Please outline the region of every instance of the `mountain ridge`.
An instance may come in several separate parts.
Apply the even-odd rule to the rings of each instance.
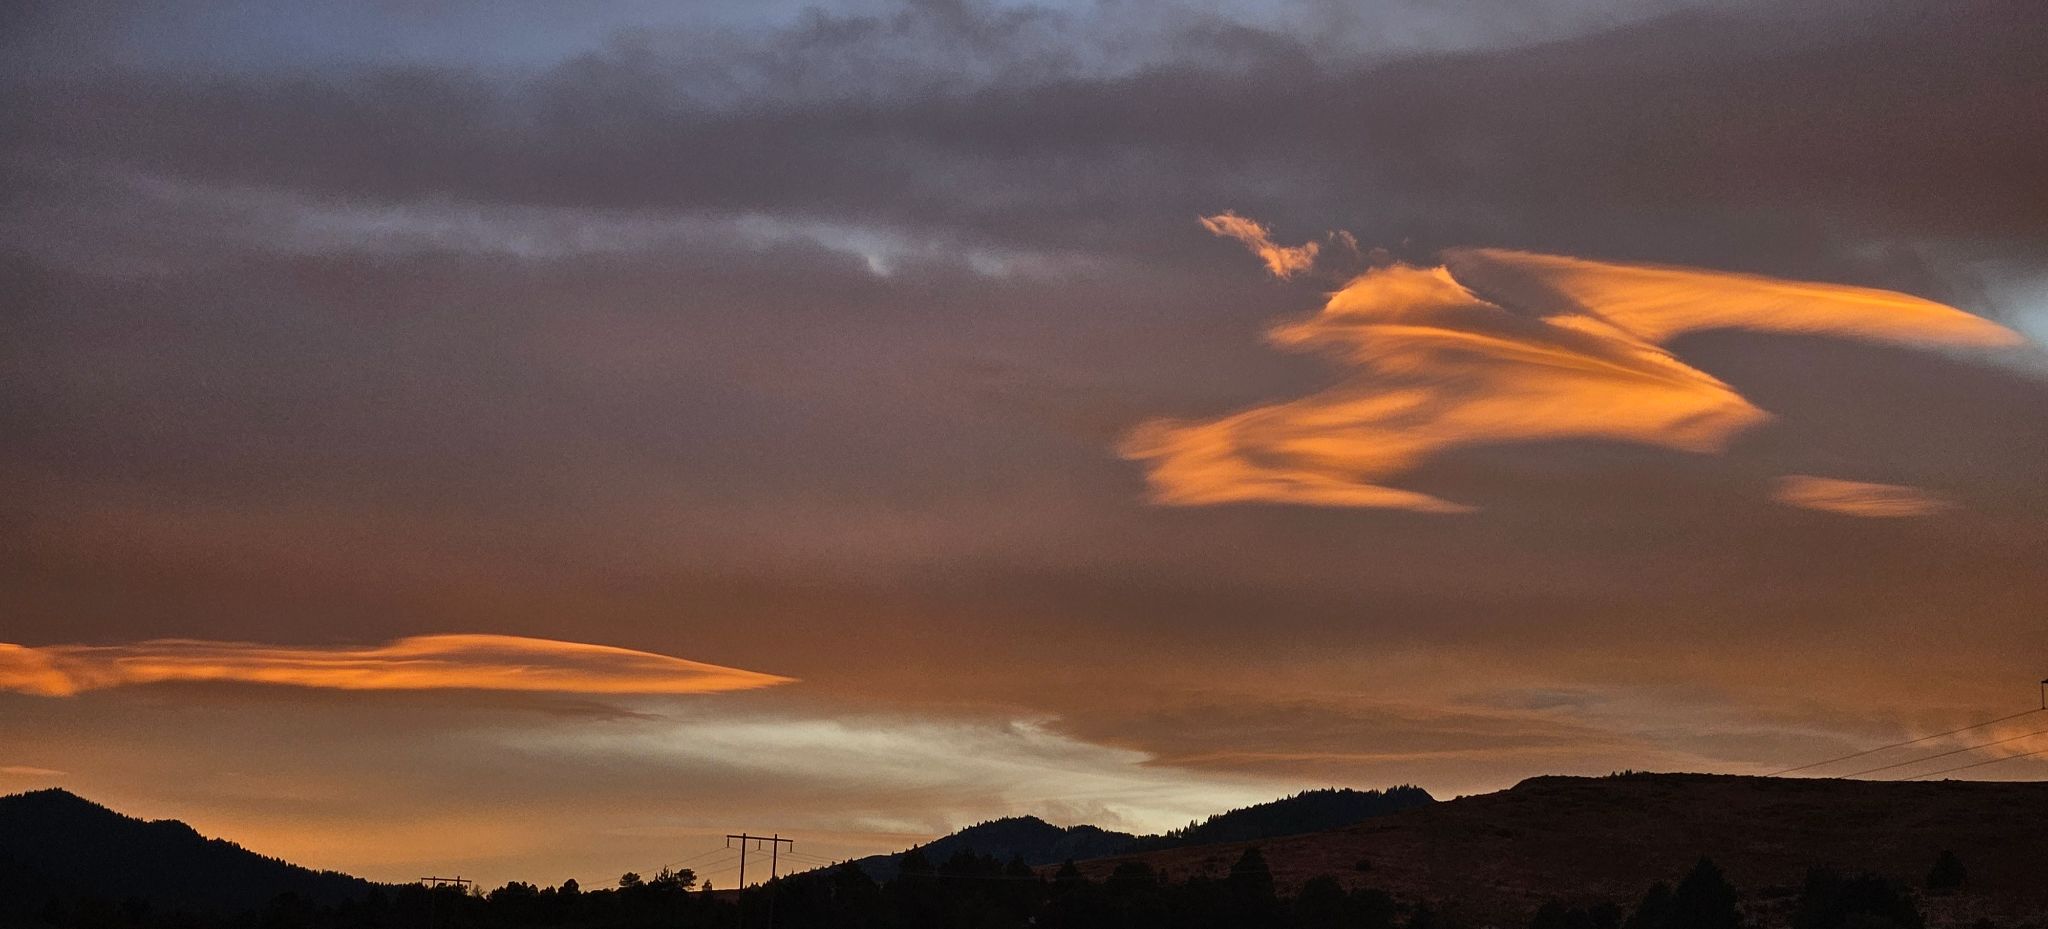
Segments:
[[[853,863],[878,882],[895,878],[904,856],[916,851],[934,866],[963,851],[1005,860],[1014,858],[1033,866],[1236,840],[1253,840],[1344,827],[1381,815],[1424,806],[1436,801],[1427,791],[1412,785],[1400,785],[1382,790],[1327,788],[1307,790],[1263,803],[1225,811],[1157,835],[1136,835],[1083,824],[1061,828],[1034,816],[1007,817],[975,824],[903,851],[855,859]]]
[[[188,824],[174,819],[145,820],[121,813],[57,787],[0,797],[0,903],[54,897],[97,896],[119,900],[133,897],[161,908],[220,914],[252,910],[287,892],[316,903],[334,903],[363,896],[378,884],[340,872],[314,870],[255,852],[226,839],[206,837]]]
[[[1283,893],[1296,892],[1311,879],[1329,874],[1345,887],[1383,890],[1405,905],[1442,905],[1453,897],[1461,917],[1476,924],[1515,925],[1544,902],[1632,901],[1654,882],[1675,880],[1703,856],[1719,864],[1744,895],[1744,908],[1763,925],[1784,925],[1809,868],[1826,867],[1873,873],[1918,887],[1944,850],[1964,857],[1970,886],[1958,894],[1926,898],[1933,925],[1970,925],[1982,915],[2002,926],[2048,926],[2048,881],[2039,880],[2037,863],[2048,858],[2048,782],[1892,781],[1633,772],[1601,777],[1536,775],[1502,791],[1461,797],[1319,833],[1127,854],[1076,863],[1083,876],[1100,882],[1126,862],[1140,862],[1168,881],[1222,877],[1247,847],[1257,846]]]

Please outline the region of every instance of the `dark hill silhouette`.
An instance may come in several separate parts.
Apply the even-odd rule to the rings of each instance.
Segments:
[[[1034,817],[1012,817],[978,824],[918,846],[930,863],[942,863],[963,850],[1004,861],[1020,859],[1029,866],[1209,843],[1252,840],[1332,829],[1361,822],[1372,817],[1427,805],[1435,801],[1423,788],[1402,785],[1385,791],[1336,788],[1307,791],[1266,803],[1228,811],[1160,835],[1140,836],[1083,825],[1061,828]],[[878,881],[893,880],[904,852],[858,859],[855,864]]]
[[[1118,854],[1128,850],[1136,837],[1130,834],[1105,830],[1089,825],[1059,827],[1032,816],[1004,818],[977,824],[917,847],[932,863],[943,862],[965,850],[1006,861],[1017,857],[1032,865]],[[904,853],[876,855],[858,859],[854,863],[875,880],[884,882],[895,879],[899,871],[899,863]]]
[[[226,840],[205,838],[185,823],[174,820],[147,821],[123,815],[58,788],[0,797],[0,905],[39,907],[45,899],[87,896],[116,901],[137,898],[156,908],[225,913],[255,909],[287,891],[312,902],[331,903],[362,896],[372,888],[371,882],[340,873],[315,871],[252,852]]]
[[[1767,925],[1782,925],[1809,868],[1822,865],[1872,872],[1920,888],[1945,850],[1953,850],[1968,871],[1964,890],[1927,897],[1934,925],[1970,925],[1981,914],[2000,926],[2035,925],[2048,909],[2048,880],[2041,879],[2041,862],[2048,860],[2048,783],[1886,782],[1683,774],[1628,774],[1602,778],[1537,777],[1502,792],[1453,799],[1336,830],[1257,841],[1281,893],[1293,893],[1317,875],[1335,875],[1344,886],[1383,889],[1405,904],[1455,900],[1463,916],[1476,924],[1521,925],[1544,901],[1633,901],[1653,882],[1674,880],[1705,854],[1721,865],[1744,896],[1744,907]],[[1105,880],[1122,863],[1138,859],[1171,880],[1223,876],[1251,842],[1237,842],[1151,851],[1079,863],[1082,875]]]
[[[1383,791],[1330,788],[1306,791],[1275,801],[1216,814],[1203,821],[1157,836],[1138,838],[1132,852],[1227,842],[1246,842],[1273,837],[1324,831],[1359,823],[1375,817],[1427,806],[1436,801],[1425,789],[1404,784]]]

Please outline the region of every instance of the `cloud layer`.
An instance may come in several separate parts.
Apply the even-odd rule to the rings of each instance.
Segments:
[[[1459,513],[1471,506],[1387,484],[1443,450],[1478,445],[1572,439],[1634,442],[1694,453],[1720,452],[1732,436],[1770,417],[1732,387],[1681,359],[1668,345],[1687,333],[1718,329],[1815,334],[1916,345],[1990,347],[2016,344],[2020,337],[2001,326],[1930,300],[1878,290],[1691,269],[1626,265],[1492,249],[1455,249],[1433,269],[1399,263],[1365,272],[1332,296],[1318,315],[1272,329],[1268,338],[1281,347],[1322,352],[1350,367],[1344,382],[1314,395],[1205,421],[1153,421],[1142,426],[1124,443],[1124,455],[1146,462],[1155,500],[1190,505],[1253,501]],[[1263,226],[1237,219],[1249,232],[1240,236],[1277,276],[1289,277],[1308,262],[1277,261]]]
[[[381,646],[314,648],[184,640],[158,640],[118,646],[61,645],[34,648],[0,642],[0,690],[47,696],[69,696],[87,691],[160,682],[239,682],[341,690],[432,690],[453,689],[602,694],[693,694],[755,689],[787,683],[792,679],[622,648],[506,635],[467,634],[406,637]]]

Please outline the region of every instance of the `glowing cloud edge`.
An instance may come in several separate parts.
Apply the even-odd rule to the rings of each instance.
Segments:
[[[497,691],[633,695],[703,694],[756,689],[790,683],[796,679],[612,646],[497,634],[447,634],[405,637],[377,646],[298,647],[239,642],[163,639],[114,646],[60,645],[33,647],[0,642],[0,691],[58,697],[111,688],[169,682],[232,682],[355,691],[493,690]]]
[[[1731,386],[1680,359],[1664,344],[1690,332],[1719,329],[1810,334],[1920,346],[2000,347],[2024,341],[2010,329],[1944,304],[1890,291],[1662,265],[1624,264],[1499,249],[1452,248],[1434,268],[1392,262],[1353,277],[1314,315],[1270,329],[1268,340],[1283,349],[1324,353],[1347,366],[1341,381],[1315,394],[1202,420],[1151,420],[1127,433],[1118,454],[1146,464],[1151,502],[1179,506],[1260,503],[1464,513],[1477,507],[1386,484],[1441,452],[1459,447],[1577,439],[1633,442],[1698,454],[1720,454],[1734,436],[1772,418]],[[1316,250],[1276,245],[1264,224],[1227,212],[1201,221],[1212,234],[1238,239],[1282,279],[1308,269]],[[1776,499],[1789,505],[1848,511],[1786,498],[1782,488]],[[1918,511],[1883,515],[1924,515],[1941,507],[1924,501]]]

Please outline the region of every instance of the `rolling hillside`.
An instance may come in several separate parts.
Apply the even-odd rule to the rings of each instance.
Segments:
[[[1968,925],[1985,916],[2002,928],[2048,925],[2048,829],[2048,783],[1882,782],[1676,774],[1634,774],[1603,778],[1539,777],[1500,792],[1453,800],[1312,835],[1154,851],[1081,863],[1083,875],[1101,881],[1123,860],[1141,859],[1172,879],[1224,874],[1248,844],[1258,844],[1284,894],[1317,874],[1335,874],[1348,886],[1380,887],[1406,903],[1431,901],[1452,907],[1479,924],[1521,925],[1546,900],[1634,902],[1654,882],[1675,880],[1702,855],[1712,857],[1744,893],[1746,908],[1765,925],[1783,925],[1785,908],[1810,866],[1827,864],[1849,871],[1871,870],[1918,886],[1942,849],[1956,850],[1968,867],[1968,884],[1955,896],[1929,897],[1928,908],[1937,925]]]

